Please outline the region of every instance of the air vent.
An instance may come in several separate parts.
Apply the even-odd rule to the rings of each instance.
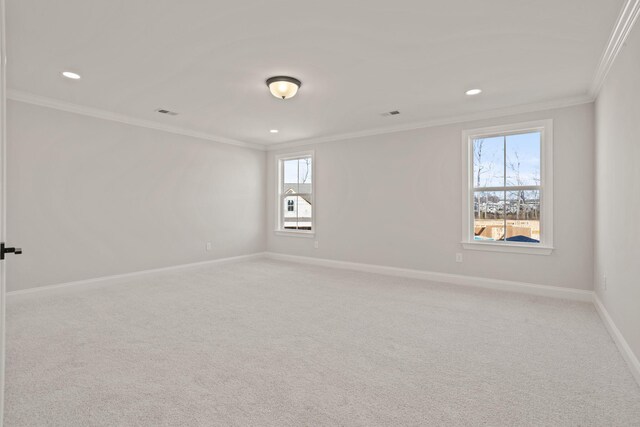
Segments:
[[[179,113],[164,109],[156,109],[158,110],[154,110],[159,113],[168,115],[173,116],[179,115],[177,114]]]
[[[393,110],[395,111],[386,112],[381,114],[381,115],[386,117],[389,116],[399,115],[401,113],[397,110]]]

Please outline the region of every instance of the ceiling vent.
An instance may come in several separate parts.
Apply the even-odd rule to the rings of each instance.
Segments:
[[[397,110],[393,110],[395,111],[386,112],[381,114],[381,115],[386,117],[391,116],[398,115],[401,113]]]
[[[168,115],[173,116],[177,116],[178,114],[177,112],[169,111],[171,110],[161,109],[154,110],[159,113]]]

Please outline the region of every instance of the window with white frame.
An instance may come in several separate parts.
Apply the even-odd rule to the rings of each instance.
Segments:
[[[464,172],[464,183],[463,246],[468,249],[484,249],[488,250],[548,254],[553,249],[552,186],[552,121],[542,121],[472,130],[463,132]]]
[[[313,152],[278,157],[277,161],[278,171],[278,221],[277,230],[286,232],[313,233],[313,161]]]

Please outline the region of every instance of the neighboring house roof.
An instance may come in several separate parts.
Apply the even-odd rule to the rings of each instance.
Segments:
[[[295,183],[284,183],[283,188],[284,188],[284,192],[287,193],[291,190],[295,193],[311,193],[312,191],[312,184],[310,183],[297,184]]]
[[[305,200],[308,204],[312,205],[310,194],[309,194],[312,190],[312,184],[308,183],[308,184],[285,184],[285,189],[284,194],[289,195],[298,195]],[[295,185],[295,189],[293,188]]]

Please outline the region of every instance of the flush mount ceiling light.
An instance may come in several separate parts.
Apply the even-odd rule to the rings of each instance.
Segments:
[[[271,128],[270,133],[275,134],[276,134],[280,131],[276,129],[272,129]]]
[[[82,77],[78,74],[73,72],[67,71],[65,71],[61,73],[63,76],[70,79],[77,80],[81,78]]]
[[[301,85],[301,81],[292,77],[284,76],[276,76],[270,78],[265,81],[272,95],[276,97],[284,100],[285,99],[291,98],[296,95],[297,92]]]
[[[481,89],[470,89],[465,92],[466,95],[471,96],[477,95],[483,92],[482,91]]]

